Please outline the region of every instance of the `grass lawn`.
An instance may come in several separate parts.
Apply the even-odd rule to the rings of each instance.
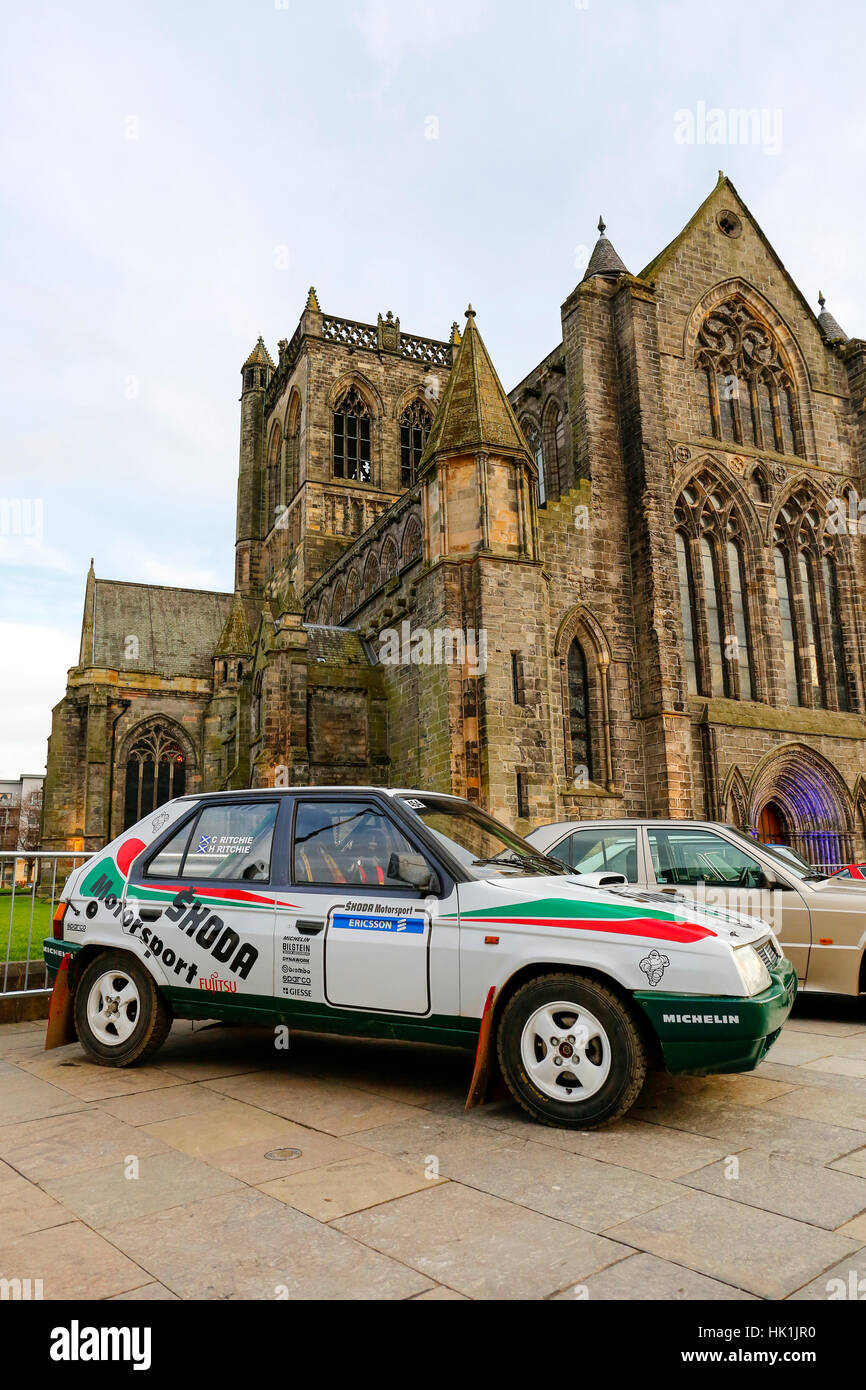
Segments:
[[[42,959],[42,940],[51,935],[51,900],[39,897],[31,900],[29,890],[16,890],[12,918],[12,933],[11,948],[7,954],[10,913],[11,891],[7,890],[0,891],[0,965],[8,959],[13,962],[27,959],[28,934],[30,930],[31,908],[32,901],[32,930],[30,945],[30,959]]]

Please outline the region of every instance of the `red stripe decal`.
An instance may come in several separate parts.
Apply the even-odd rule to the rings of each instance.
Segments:
[[[486,916],[463,920],[467,923],[491,922],[520,925],[534,925],[636,936],[689,944],[717,934],[709,928],[693,923],[665,922],[652,918],[614,919],[602,920],[594,919],[529,918]]]
[[[160,884],[158,888],[162,891],[182,892],[189,889],[198,895],[205,898],[226,899],[230,902],[251,903],[270,906],[297,907],[295,904],[251,893],[244,890],[227,888],[215,890],[201,885],[181,884]],[[135,885],[144,888],[151,888],[150,884]]]

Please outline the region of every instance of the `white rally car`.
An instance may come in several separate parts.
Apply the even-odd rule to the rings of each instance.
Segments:
[[[499,1069],[514,1097],[533,1117],[552,1125],[588,1128],[623,1115],[639,1095],[648,1065],[702,1073],[750,1070],[764,1057],[791,1010],[796,976],[765,923],[620,889],[620,876],[579,878],[461,798],[424,792],[349,787],[278,789],[185,796],[153,812],[73,873],[65,886],[44,953],[55,987],[48,1046],[76,1036],[95,1062],[120,1066],[142,1061],[162,1044],[174,1018],[241,1020],[335,1033],[445,1043],[477,1051],[469,1104],[482,1101]]]

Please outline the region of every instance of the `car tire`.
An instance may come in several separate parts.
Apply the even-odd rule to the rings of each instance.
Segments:
[[[555,1127],[588,1129],[611,1123],[631,1109],[643,1086],[647,1069],[647,1050],[634,1012],[615,991],[593,978],[572,971],[537,976],[518,988],[506,1004],[500,1020],[497,1039],[499,1063],[507,1085],[518,1104],[536,1120]]]
[[[108,951],[98,955],[86,966],[76,986],[74,1008],[76,1031],[80,1042],[91,1059],[102,1066],[126,1067],[140,1063],[155,1053],[165,1040],[172,1025],[172,1012],[161,996],[152,977],[135,956],[123,951]]]

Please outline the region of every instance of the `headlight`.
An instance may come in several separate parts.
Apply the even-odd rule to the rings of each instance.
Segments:
[[[770,987],[772,982],[768,969],[751,945],[734,948],[734,957],[747,994],[751,996],[759,993]]]

